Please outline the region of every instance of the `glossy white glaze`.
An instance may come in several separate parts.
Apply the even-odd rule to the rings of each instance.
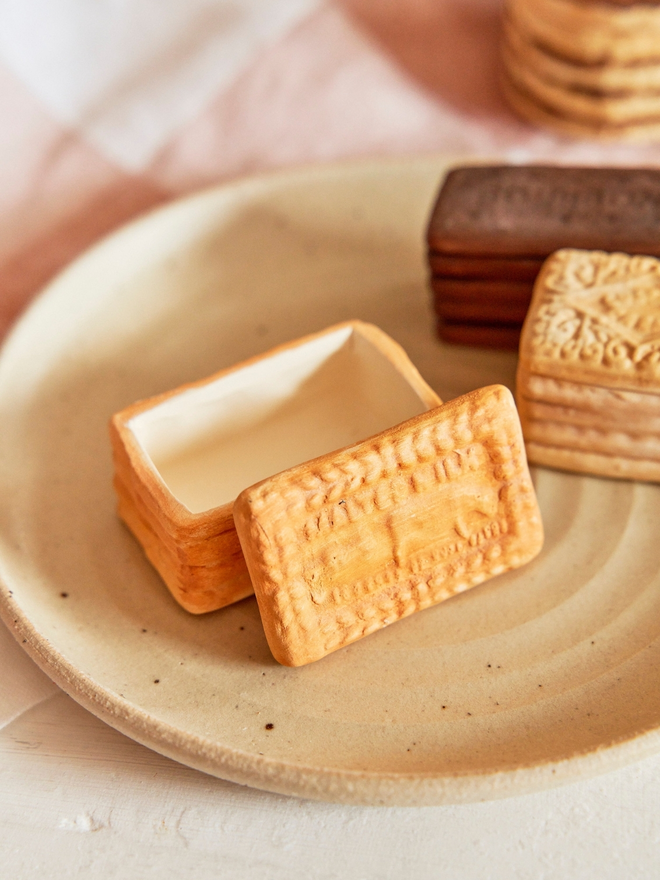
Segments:
[[[129,425],[172,494],[194,514],[231,501],[245,488],[266,477],[330,451],[347,446],[426,411],[427,406],[386,356],[363,336],[346,327],[228,373],[210,383],[191,388],[130,420]]]

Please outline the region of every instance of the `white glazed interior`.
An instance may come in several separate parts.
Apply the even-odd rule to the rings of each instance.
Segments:
[[[179,501],[195,514],[233,500],[242,490],[260,480],[292,466],[364,439],[427,410],[426,405],[389,359],[365,337],[350,327],[343,327],[229,373],[216,380],[188,390],[133,418],[128,424],[165,484]]]

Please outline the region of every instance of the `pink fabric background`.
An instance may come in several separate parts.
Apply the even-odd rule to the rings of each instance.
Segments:
[[[0,336],[4,333],[32,296],[54,273],[97,238],[143,210],[196,188],[255,171],[354,156],[411,155],[435,151],[469,155],[500,156],[515,162],[543,158],[576,163],[655,164],[660,160],[660,146],[598,145],[558,138],[518,121],[504,104],[497,83],[500,1],[494,0],[334,0],[321,4],[261,48],[192,120],[176,131],[139,173],[121,167],[93,146],[83,127],[62,125],[24,80],[0,60]]]

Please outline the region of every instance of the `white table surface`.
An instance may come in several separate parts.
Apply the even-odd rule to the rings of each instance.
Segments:
[[[660,755],[593,779],[523,797],[469,805],[416,808],[367,808],[304,801],[245,788],[204,775],[158,755],[106,726],[58,690],[25,655],[0,623],[0,663],[21,673],[3,678],[0,688],[0,707],[8,718],[13,707],[29,707],[0,731],[0,876],[9,880],[93,878],[251,878],[269,880],[320,880],[377,878],[533,880],[653,878],[660,868]]]

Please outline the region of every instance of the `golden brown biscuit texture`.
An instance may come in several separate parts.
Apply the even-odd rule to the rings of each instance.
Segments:
[[[149,463],[144,451],[128,427],[131,418],[183,389],[140,402],[115,415],[109,424],[115,472],[113,484],[117,500],[117,513],[141,545],[148,559],[160,575],[174,598],[183,608],[194,614],[206,613],[240,600],[253,593],[252,587],[234,526],[230,505],[223,505],[206,514],[193,514],[172,496]]]
[[[223,412],[222,382],[239,376],[259,362],[275,362],[279,356],[338,334],[351,332],[351,338],[377,353],[414,394],[424,409],[442,402],[422,378],[401,347],[375,326],[358,321],[349,321],[284,345],[208,377],[136,403],[115,414],[110,423],[110,434],[115,472],[114,485],[118,503],[118,514],[140,543],[148,559],[158,572],[176,601],[189,612],[199,614],[214,611],[244,598],[253,592],[232,516],[233,498],[193,512],[171,488],[156,465],[149,449],[135,428],[136,420],[158,412],[162,406],[178,400],[180,404],[175,420],[170,417],[170,424],[184,424],[195,419],[195,403],[190,401],[190,392],[216,388],[218,394],[207,397],[205,407],[209,412],[217,407]],[[190,443],[191,449],[199,448],[201,438],[198,434]],[[202,439],[208,445],[215,437],[212,433]],[[256,478],[252,476],[242,485],[248,485]]]
[[[520,366],[529,373],[606,387],[633,390],[660,390],[660,261],[652,257],[569,249],[555,252],[546,262],[536,282],[532,301],[521,337]]]
[[[278,662],[294,666],[307,664],[408,615],[435,604],[500,573],[524,564],[539,552],[543,538],[541,518],[527,466],[517,412],[510,392],[501,386],[491,386],[466,395],[355,446],[283,472],[242,492],[234,505],[234,519],[255,590],[269,646]]]
[[[654,258],[565,249],[548,258],[538,278],[522,334],[516,394],[529,460],[535,463],[598,475],[656,481],[660,478],[660,261]]]
[[[565,407],[570,407],[592,417],[597,416],[602,419],[609,419],[616,423],[624,417],[627,421],[660,419],[660,396],[653,393],[633,391],[569,381],[531,373],[521,366],[518,371],[518,384],[525,389],[525,398]]]
[[[566,56],[557,55],[541,47],[527,34],[522,33],[519,24],[515,27],[507,18],[504,23],[505,46],[519,66],[535,70],[543,80],[561,84],[572,90],[580,90],[594,94],[622,94],[660,90],[660,48],[656,60],[632,64],[617,64],[605,62],[595,63],[585,62]]]
[[[538,95],[527,92],[521,84],[515,72],[508,69],[503,77],[501,84],[504,95],[512,108],[524,119],[538,126],[554,130],[562,134],[582,139],[587,138],[604,142],[619,141],[638,143],[660,140],[660,114],[655,118],[635,121],[625,124],[599,123],[591,119],[563,114],[554,106],[541,100]]]
[[[650,89],[632,88],[626,91],[586,88],[559,83],[543,76],[536,67],[519,64],[511,55],[507,62],[510,77],[522,92],[534,97],[542,107],[548,107],[560,118],[577,120],[586,126],[591,126],[594,131],[625,130],[626,127],[660,121],[660,89]]]
[[[502,42],[503,90],[514,110],[530,121],[574,135],[599,139],[652,140],[658,138],[660,122],[660,4],[653,2],[622,3],[611,0],[507,0]]]
[[[559,57],[567,57],[584,64],[633,64],[659,58],[660,10],[658,3],[617,4],[606,1],[584,2],[580,0],[507,0],[507,13],[520,29],[538,44]]]
[[[660,482],[660,461],[654,460],[632,458],[622,455],[612,455],[544,444],[531,441],[525,444],[530,462],[561,470],[618,479],[635,480],[656,483]]]

